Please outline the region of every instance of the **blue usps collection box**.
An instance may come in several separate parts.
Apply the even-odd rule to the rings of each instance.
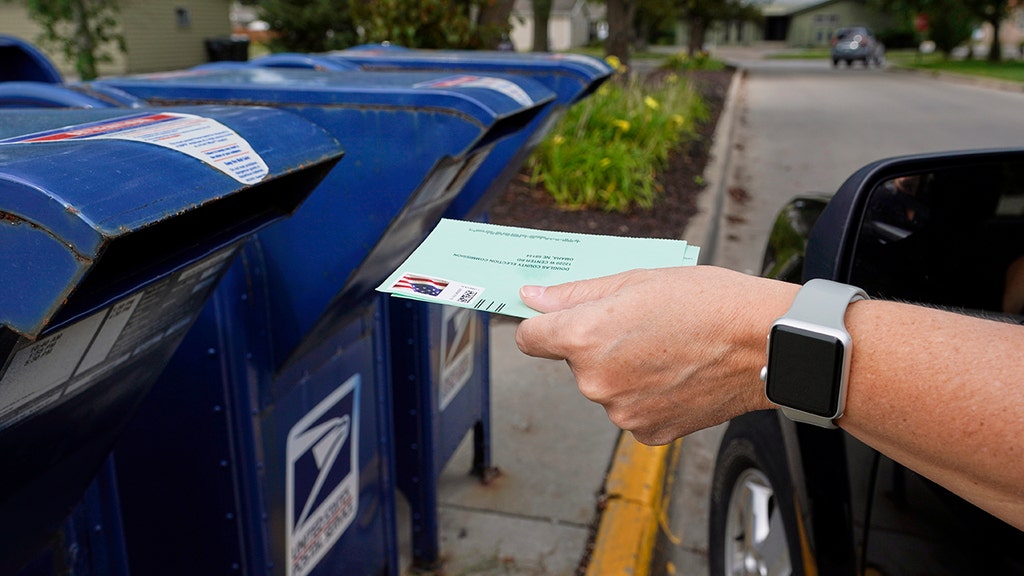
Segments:
[[[284,111],[215,107],[146,110],[24,110],[0,113],[0,244],[6,252],[0,270],[0,444],[0,574],[122,573],[116,506],[102,510],[112,522],[95,522],[97,515],[74,509],[103,465],[113,445],[197,316],[242,244],[254,231],[291,213],[342,155],[340,145],[321,128]],[[79,546],[90,539],[105,543],[89,555]],[[216,150],[233,150],[233,164],[218,159]],[[269,122],[280,128],[273,139],[261,128]],[[282,140],[304,146],[281,146]]]
[[[489,324],[487,314],[423,303],[397,300],[390,302],[391,355],[395,388],[395,442],[398,485],[409,501],[412,515],[412,537],[414,565],[423,568],[437,567],[440,557],[437,506],[438,476],[468,431],[473,431],[473,473],[485,480],[495,473],[490,454]],[[369,71],[438,72],[462,75],[509,75],[533,79],[552,91],[556,99],[528,124],[497,144],[445,211],[446,218],[483,220],[492,201],[503,191],[531,153],[568,108],[594,92],[614,71],[603,61],[581,55],[440,50],[415,50],[379,44],[322,54],[276,54],[255,59],[245,66],[272,68],[303,68],[328,74],[354,68]]]
[[[110,79],[88,85],[97,93],[113,88],[156,104],[210,102],[259,104],[290,109],[326,128],[346,146],[346,157],[291,220],[261,232],[245,249],[156,388],[152,405],[117,450],[117,469],[132,567],[153,574],[235,569],[260,574],[394,573],[398,568],[394,529],[391,361],[387,302],[372,290],[415,248],[499,142],[525,127],[554,100],[551,92],[528,79],[479,77],[433,73],[321,72],[234,66],[141,77]],[[191,557],[184,564],[165,550],[202,548],[202,568]],[[190,430],[167,440],[159,438],[174,422],[190,422]],[[152,497],[152,478],[166,478],[174,489]],[[178,402],[180,410],[169,410],[175,396],[206,400]],[[182,467],[174,452],[198,462],[196,466]],[[155,527],[153,517],[166,521]]]

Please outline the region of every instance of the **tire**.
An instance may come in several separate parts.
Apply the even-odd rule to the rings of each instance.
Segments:
[[[781,432],[775,410],[749,414],[731,421],[725,434],[717,457],[712,486],[709,520],[709,564],[711,576],[735,576],[755,574],[771,576],[804,575],[792,488]],[[758,534],[750,534],[756,526]]]
[[[839,59],[833,59],[832,61],[833,67],[838,67],[839,63]]]

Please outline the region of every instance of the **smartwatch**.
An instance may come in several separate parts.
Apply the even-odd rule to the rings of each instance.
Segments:
[[[801,288],[787,313],[772,324],[768,337],[767,362],[761,373],[767,398],[781,409],[784,415],[793,420],[826,428],[836,428],[835,420],[842,416],[845,406],[852,340],[843,323],[849,303],[869,297],[861,288],[821,279],[812,279]]]

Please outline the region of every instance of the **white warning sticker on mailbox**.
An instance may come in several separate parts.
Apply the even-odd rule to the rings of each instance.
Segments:
[[[166,112],[151,112],[61,128],[2,140],[0,144],[57,142],[79,140],[114,139],[148,143],[180,152],[199,160],[245,184],[251,184],[261,181],[269,172],[268,166],[248,142],[233,130],[213,119],[190,114]]]
[[[486,76],[464,75],[458,75],[416,84],[414,88],[482,88],[498,92],[510,98],[523,106],[532,106],[534,102],[531,96],[519,85],[507,79]]]
[[[287,576],[305,576],[313,570],[354,521],[358,507],[359,392],[361,377],[356,373],[319,403],[289,430],[286,446],[286,536],[288,559]]]

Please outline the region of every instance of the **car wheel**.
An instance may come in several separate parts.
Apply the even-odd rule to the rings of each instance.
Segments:
[[[833,59],[832,61],[833,67],[838,67],[839,63],[839,59]]]
[[[750,575],[767,576],[802,575],[800,544],[793,494],[780,428],[774,410],[749,414],[732,421],[725,434],[717,457],[712,487],[709,521],[709,566],[711,576],[733,576]]]

